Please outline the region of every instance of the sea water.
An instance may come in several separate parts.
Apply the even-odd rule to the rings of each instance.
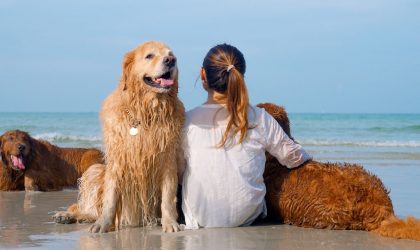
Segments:
[[[420,114],[297,114],[291,113],[289,117],[291,122],[291,131],[294,138],[318,160],[327,161],[347,161],[374,166],[420,166]],[[68,147],[101,147],[102,143],[101,127],[98,113],[0,113],[0,135],[9,130],[17,129],[29,132],[34,138],[46,140],[59,146]]]
[[[355,163],[360,163],[369,166],[416,166],[420,167],[420,114],[290,114],[292,133],[295,138],[299,142],[314,155],[314,158],[324,161],[349,161]]]
[[[379,176],[390,190],[396,213],[403,216],[410,214],[420,216],[420,114],[304,114],[290,113],[289,117],[291,122],[291,131],[293,136],[316,160],[324,162],[346,162],[360,164],[373,173]],[[0,135],[8,130],[17,129],[29,132],[34,138],[46,140],[61,147],[102,147],[102,141],[101,128],[98,113],[0,113]]]
[[[5,131],[17,129],[28,132],[33,138],[46,140],[61,147],[101,147],[102,143],[101,130],[98,113],[51,113],[48,112],[44,113],[0,113],[0,134],[3,134]]]

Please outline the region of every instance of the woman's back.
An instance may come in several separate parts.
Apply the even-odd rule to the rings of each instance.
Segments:
[[[262,109],[253,106],[248,109],[249,128],[246,137],[242,143],[238,143],[240,134],[230,138],[223,147],[217,147],[225,132],[229,117],[227,111],[222,104],[204,104],[188,112],[184,132],[184,140],[183,145],[187,167],[184,174],[183,191],[183,209],[186,219],[187,228],[210,227],[231,227],[249,224],[260,215],[266,213],[264,198],[265,194],[265,186],[263,180],[263,176],[265,161],[265,150],[269,150],[285,165],[293,167],[302,164],[307,158],[302,154],[300,145],[293,143],[271,116]],[[289,153],[297,150],[298,154]]]

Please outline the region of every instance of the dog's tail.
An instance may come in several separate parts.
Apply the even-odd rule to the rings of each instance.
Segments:
[[[397,218],[397,217],[393,215],[381,222],[381,225],[375,230],[372,231],[382,236],[395,238],[400,239],[410,239],[420,241],[420,219],[415,218],[411,216],[407,217],[404,221],[404,219]]]

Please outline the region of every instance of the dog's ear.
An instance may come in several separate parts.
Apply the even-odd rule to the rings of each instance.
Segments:
[[[35,157],[38,152],[37,150],[37,146],[35,144],[36,139],[35,139],[31,136],[28,133],[28,142],[30,151],[28,157],[27,156],[27,160],[30,164]]]
[[[124,92],[127,88],[127,86],[129,79],[131,70],[134,60],[135,56],[135,52],[134,51],[130,51],[125,55],[122,66],[122,74],[120,82],[120,87]]]

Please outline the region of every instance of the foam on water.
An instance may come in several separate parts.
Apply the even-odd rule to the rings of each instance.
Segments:
[[[385,133],[397,131],[402,132],[414,132],[420,133],[420,125],[409,125],[411,126],[395,127],[379,127],[381,126],[372,127],[368,129],[369,131],[378,132],[383,132]]]
[[[420,141],[395,141],[397,140],[389,141],[355,141],[339,140],[317,139],[305,139],[303,140],[299,140],[299,141],[302,145],[315,146],[344,146],[355,147],[359,146],[370,147],[408,147],[412,148],[413,147],[415,148],[420,147]]]
[[[74,144],[81,143],[94,143],[98,144],[102,143],[102,140],[100,136],[79,135],[67,135],[57,132],[54,132],[50,133],[45,133],[34,135],[32,136],[35,138],[49,141],[53,143],[76,143]]]

